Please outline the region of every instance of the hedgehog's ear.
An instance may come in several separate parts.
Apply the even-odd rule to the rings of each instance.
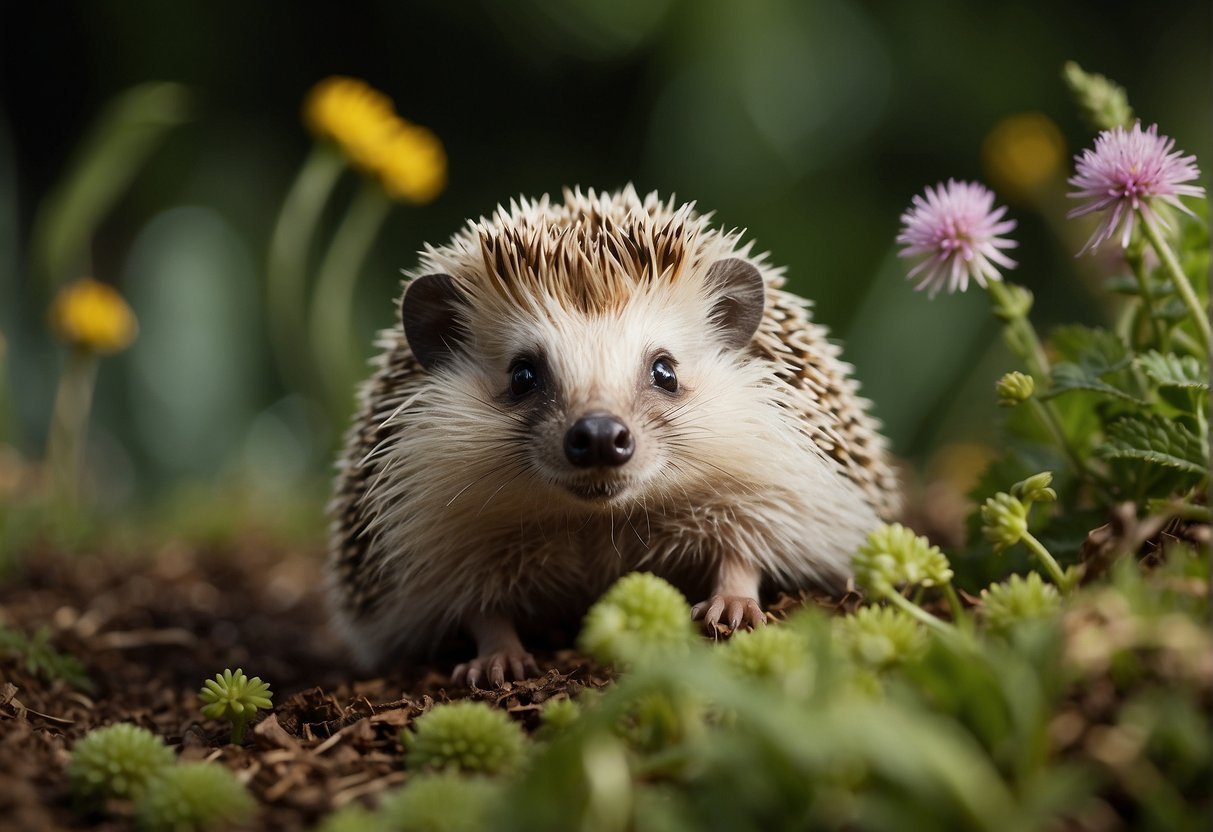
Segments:
[[[711,314],[711,320],[728,348],[739,349],[749,344],[762,319],[765,303],[765,285],[762,275],[753,264],[738,258],[729,258],[718,261],[711,266],[706,276],[706,285],[710,294],[715,300]]]
[[[416,278],[409,284],[401,301],[401,318],[407,340],[414,355],[426,370],[430,371],[463,347],[469,335],[458,314],[465,300],[450,276],[445,274],[431,274]]]

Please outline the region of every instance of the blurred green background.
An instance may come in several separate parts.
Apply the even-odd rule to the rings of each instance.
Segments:
[[[188,87],[190,100],[166,105],[166,118],[189,117],[167,135],[96,227],[77,271],[116,285],[132,305],[142,330],[132,348],[102,362],[86,459],[93,500],[111,510],[230,501],[235,512],[301,517],[315,531],[342,423],[278,372],[267,335],[265,264],[274,219],[312,141],[299,119],[302,99],[315,82],[335,73],[360,77],[392,97],[401,116],[436,131],[449,156],[449,187],[432,205],[395,207],[358,279],[358,340],[369,357],[373,331],[392,322],[400,273],[425,241],[442,242],[465,221],[518,194],[536,195],[570,185],[611,189],[628,183],[697,202],[723,225],[742,227],[788,271],[792,288],[816,301],[818,317],[840,337],[899,454],[921,469],[947,443],[993,441],[993,379],[1014,364],[1002,350],[982,292],[929,301],[911,290],[893,244],[900,214],[923,187],[954,176],[987,180],[1020,224],[1017,279],[1037,293],[1037,326],[1104,315],[1093,282],[1103,267],[1093,258],[1073,261],[1084,231],[1065,224],[1064,181],[1071,156],[1092,142],[1059,77],[1067,58],[1125,84],[1139,115],[1210,166],[1210,19],[1205,3],[1016,2],[792,0],[533,0],[468,2],[237,3],[224,0],[84,0],[73,3],[8,3],[0,18],[0,330],[8,348],[0,442],[26,461],[41,458],[63,352],[45,325],[54,287],[32,267],[30,243],[44,199],[69,168],[89,127],[116,95],[143,81],[176,81]],[[1057,127],[1055,149],[1034,154],[1044,173],[1030,188],[1002,169],[989,134],[1005,119],[1036,111]],[[316,257],[358,184],[350,173],[322,222]]]

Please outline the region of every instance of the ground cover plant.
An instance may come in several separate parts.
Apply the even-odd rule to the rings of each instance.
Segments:
[[[148,564],[105,551],[69,556],[60,537],[27,536],[0,591],[0,813],[16,828],[203,829],[207,828],[696,830],[701,829],[1200,829],[1208,825],[1213,644],[1209,634],[1208,211],[1195,158],[1175,148],[1164,127],[1140,122],[1118,85],[1070,65],[1063,74],[1093,130],[1069,180],[1073,222],[1090,224],[1079,256],[1100,258],[1105,291],[1121,300],[1106,323],[1035,329],[1030,292],[1013,282],[1016,220],[983,183],[948,180],[912,198],[899,237],[913,282],[942,304],[956,291],[985,291],[1017,365],[990,379],[986,393],[1005,409],[1005,444],[973,493],[966,544],[946,551],[906,524],[879,526],[854,555],[855,581],[844,598],[784,594],[769,607],[767,627],[704,639],[690,625],[690,607],[675,588],[648,574],[627,575],[590,610],[572,648],[538,655],[545,675],[489,691],[453,685],[441,662],[368,679],[354,679],[320,620],[321,582],[317,560],[252,542],[163,547]],[[441,188],[433,136],[398,120],[387,101],[356,81],[340,79],[321,86],[310,101],[309,122],[322,141],[298,180],[323,183],[350,164],[367,177],[332,245],[355,260],[387,210],[384,193],[422,201]],[[79,456],[97,360],[130,342],[138,326],[116,292],[80,282],[58,296],[52,321],[72,353],[56,402],[50,467],[57,510],[78,500]],[[274,245],[287,319],[274,329],[287,344],[308,326],[293,268],[292,232],[332,191],[301,186],[288,200]],[[324,383],[338,409],[348,324],[316,326],[332,359]],[[386,168],[366,139],[376,131],[415,148],[414,167]],[[334,275],[322,317],[341,310],[348,288]]]

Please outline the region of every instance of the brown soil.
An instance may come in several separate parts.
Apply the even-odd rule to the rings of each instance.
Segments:
[[[546,675],[489,692],[451,686],[448,661],[409,666],[386,676],[369,678],[350,667],[339,644],[326,631],[319,558],[261,550],[210,552],[176,546],[138,563],[120,558],[30,553],[19,573],[0,580],[0,624],[28,633],[49,625],[57,649],[82,659],[95,688],[90,694],[34,676],[14,657],[0,657],[0,824],[5,830],[125,829],[130,827],[131,805],[110,805],[106,813],[83,814],[73,809],[64,774],[72,744],[91,729],[116,722],[132,722],[155,731],[186,760],[218,760],[240,774],[262,807],[252,829],[304,829],[335,807],[373,796],[406,780],[399,731],[436,702],[468,697],[483,699],[514,714],[527,728],[535,728],[541,703],[553,697],[607,684],[610,676],[570,649],[536,653]],[[197,695],[203,680],[227,668],[240,667],[272,684],[275,709],[250,730],[242,746],[229,745],[227,727],[201,717]]]

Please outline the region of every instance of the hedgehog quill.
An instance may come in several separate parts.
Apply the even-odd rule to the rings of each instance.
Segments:
[[[454,669],[456,683],[494,684],[539,673],[518,629],[561,612],[578,615],[620,575],[642,569],[666,577],[698,601],[692,614],[706,625],[757,626],[763,622],[759,591],[815,585],[837,588],[850,575],[850,556],[873,526],[897,513],[901,496],[878,425],[825,328],[811,321],[808,302],[781,289],[784,275],[738,233],[719,230],[694,207],[627,189],[614,193],[566,191],[561,199],[520,200],[468,225],[444,246],[426,248],[404,289],[398,324],[382,333],[376,371],[361,389],[359,407],[339,464],[329,568],[335,620],[363,666],[430,652],[445,638],[460,631],[474,639],[477,654]]]

